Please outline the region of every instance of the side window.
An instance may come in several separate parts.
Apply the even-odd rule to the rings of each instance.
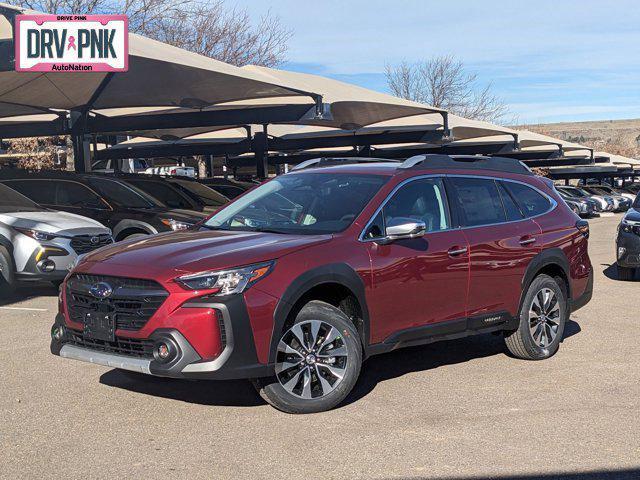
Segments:
[[[461,221],[464,226],[477,226],[500,223],[506,221],[506,216],[498,190],[496,183],[493,179],[488,179],[469,177],[451,177],[450,181],[456,194],[456,199],[461,215]]]
[[[445,193],[442,180],[438,178],[426,178],[412,181],[401,187],[385,205],[369,226],[364,237],[371,239],[384,236],[385,226],[395,219],[410,219],[423,221],[426,226],[426,232],[440,231],[450,227]]]
[[[99,209],[105,209],[107,208],[105,204],[98,195],[97,195],[84,185],[78,183],[67,181],[54,181],[57,191],[57,205],[73,207],[79,207]]]
[[[524,218],[523,214],[511,195],[507,190],[505,186],[505,182],[497,181],[498,186],[505,211],[507,219],[507,221],[514,221],[519,220]]]
[[[7,185],[33,201],[40,204],[47,205],[55,205],[55,201],[54,188],[52,182],[44,180],[13,180],[5,182]]]
[[[542,214],[548,211],[551,206],[550,200],[532,188],[522,184],[513,182],[504,182],[506,187],[519,204],[521,209],[526,217],[530,217]]]

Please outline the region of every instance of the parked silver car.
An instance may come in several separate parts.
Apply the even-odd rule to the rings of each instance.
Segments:
[[[57,285],[62,281],[78,256],[113,242],[111,231],[95,220],[69,213],[46,209],[5,185],[0,183],[0,294],[8,294],[20,281],[49,281]]]

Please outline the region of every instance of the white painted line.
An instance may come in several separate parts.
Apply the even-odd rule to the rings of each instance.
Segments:
[[[18,307],[0,307],[0,309],[6,310],[27,311],[45,312],[49,311],[48,309],[38,308]]]

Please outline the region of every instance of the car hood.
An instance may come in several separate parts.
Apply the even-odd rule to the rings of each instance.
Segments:
[[[110,233],[109,229],[105,227],[100,223],[92,219],[71,213],[56,211],[48,211],[44,211],[5,213],[0,213],[0,222],[4,223],[13,227],[37,230],[49,233],[78,235],[79,234],[87,234]]]
[[[255,232],[203,231],[180,231],[166,233],[118,243],[101,249],[87,256],[80,269],[92,273],[126,276],[139,276],[147,272],[155,278],[173,278],[177,275],[203,271],[223,269],[276,259],[298,250],[329,241],[332,235],[289,235]]]
[[[639,211],[634,208],[630,208],[627,212],[624,217],[625,220],[636,222],[640,222],[640,211]]]

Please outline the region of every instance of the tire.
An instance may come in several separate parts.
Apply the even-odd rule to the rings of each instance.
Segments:
[[[0,298],[9,297],[14,291],[16,286],[15,269],[12,255],[9,252],[6,247],[0,245]]]
[[[276,356],[276,376],[266,379],[255,380],[254,385],[262,397],[275,408],[284,412],[297,414],[321,412],[329,410],[341,403],[353,388],[358,378],[362,362],[362,346],[358,332],[347,316],[339,309],[321,301],[311,301],[302,308],[296,317],[294,324],[281,335]]]
[[[504,339],[509,352],[518,358],[530,360],[541,360],[553,356],[558,350],[569,314],[568,304],[565,290],[559,283],[560,279],[555,279],[547,275],[541,274],[534,279],[528,288],[519,313],[520,322],[517,330],[505,332]]]
[[[622,267],[619,265],[617,265],[617,270],[618,278],[621,280],[626,281],[630,281],[634,280],[635,274],[635,269],[633,268],[626,267]]]
[[[145,233],[134,233],[124,237],[122,240],[131,240],[133,239],[146,237],[149,235]]]

